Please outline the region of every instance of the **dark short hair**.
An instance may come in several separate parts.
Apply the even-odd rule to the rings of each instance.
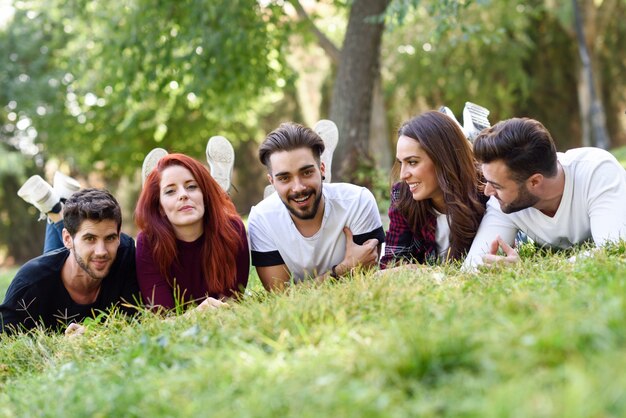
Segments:
[[[301,148],[310,148],[315,159],[319,165],[321,156],[325,148],[323,140],[316,132],[309,128],[299,124],[291,122],[282,123],[282,124],[268,135],[259,148],[259,159],[270,171],[270,157],[273,153],[283,151],[289,151]]]
[[[527,179],[534,174],[539,173],[547,177],[554,177],[557,172],[557,162],[556,147],[550,133],[539,121],[528,118],[512,118],[498,123],[493,126],[482,131],[474,141],[474,153],[477,160],[482,163],[488,163],[499,160],[503,161],[508,168],[514,181],[521,182]]]
[[[64,226],[73,238],[82,225],[83,221],[88,220],[99,222],[105,220],[112,220],[116,221],[118,233],[121,229],[122,218],[120,205],[108,190],[89,188],[78,191],[75,193],[65,202],[63,210],[63,216]]]

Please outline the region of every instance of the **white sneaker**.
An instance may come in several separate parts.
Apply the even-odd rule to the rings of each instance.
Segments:
[[[270,184],[265,187],[263,195],[263,199],[265,199],[273,193],[275,192],[275,189],[273,185],[271,184]]]
[[[60,195],[53,189],[51,185],[38,175],[34,175],[29,178],[22,186],[17,193],[22,199],[36,207],[41,213],[43,217],[55,207],[60,201]]]
[[[212,176],[226,193],[230,188],[231,184],[231,178],[234,164],[235,156],[234,150],[230,142],[224,136],[213,136],[208,141],[206,149],[206,155],[210,170]]]
[[[329,183],[331,182],[333,154],[338,143],[338,129],[334,121],[322,119],[316,123],[313,129],[321,138],[324,141],[325,149],[321,156],[321,160],[325,166],[325,178],[324,182]]]
[[[145,181],[148,176],[154,169],[157,165],[158,161],[169,153],[165,149],[161,148],[154,148],[146,155],[142,164],[142,187]]]
[[[471,102],[466,102],[463,112],[463,123],[467,138],[472,142],[482,130],[491,126],[488,117],[490,111],[486,108]]]
[[[56,171],[54,175],[53,182],[53,187],[62,200],[66,200],[74,193],[80,190],[81,186],[79,182],[75,179],[60,172],[61,171]]]
[[[465,137],[469,139],[468,134],[466,130],[457,119],[451,109],[445,106],[441,106],[439,109],[440,112],[445,114],[448,116],[456,123],[463,133]]]

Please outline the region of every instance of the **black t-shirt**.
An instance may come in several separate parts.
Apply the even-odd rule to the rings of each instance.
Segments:
[[[103,279],[97,299],[94,303],[83,305],[73,301],[62,282],[61,275],[62,268],[71,251],[64,248],[49,252],[29,261],[20,268],[7,290],[4,302],[0,307],[0,330],[9,331],[14,327],[18,329],[30,329],[41,323],[47,329],[64,329],[70,322],[79,322],[88,317],[95,317],[99,311],[105,311],[115,305],[128,314],[134,313],[135,309],[122,306],[123,301],[136,306],[140,298],[135,266],[135,245],[133,239],[127,235],[121,234],[116,257],[107,276]]]

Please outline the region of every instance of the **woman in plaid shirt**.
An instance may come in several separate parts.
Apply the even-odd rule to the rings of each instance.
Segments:
[[[399,181],[392,186],[389,214],[390,224],[386,237],[385,253],[381,259],[381,269],[408,263],[432,263],[462,260],[471,245],[485,210],[486,199],[482,190],[481,176],[469,142],[456,122],[445,114],[437,111],[429,111],[407,121],[399,129],[395,164],[393,174]]]

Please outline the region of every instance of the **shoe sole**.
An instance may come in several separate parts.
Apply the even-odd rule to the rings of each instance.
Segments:
[[[18,196],[35,207],[43,214],[49,212],[60,200],[58,193],[41,177],[38,175],[34,175],[27,180],[17,192]]]
[[[232,172],[235,158],[234,150],[229,140],[222,136],[213,136],[208,140],[206,151],[206,155],[210,170],[212,176],[220,186],[226,192],[230,189]]]
[[[57,193],[61,199],[67,199],[74,193],[80,190],[81,188],[80,184],[77,180],[58,171],[54,174],[53,184],[53,188]]]
[[[482,130],[491,126],[488,117],[490,111],[486,108],[471,102],[466,102],[463,112],[464,122],[464,127],[468,134],[468,140],[473,141]]]
[[[327,178],[323,181],[330,184],[332,172],[332,161],[333,155],[338,143],[338,129],[334,121],[322,119],[316,123],[313,129],[321,138],[324,141],[325,149],[321,156],[321,159],[325,166],[325,178]]]
[[[154,169],[157,165],[159,160],[165,156],[169,154],[165,149],[161,148],[153,148],[146,156],[142,164],[142,185],[144,184],[148,176]]]
[[[265,187],[263,195],[263,199],[265,199],[275,192],[275,189],[273,185],[270,184]]]

